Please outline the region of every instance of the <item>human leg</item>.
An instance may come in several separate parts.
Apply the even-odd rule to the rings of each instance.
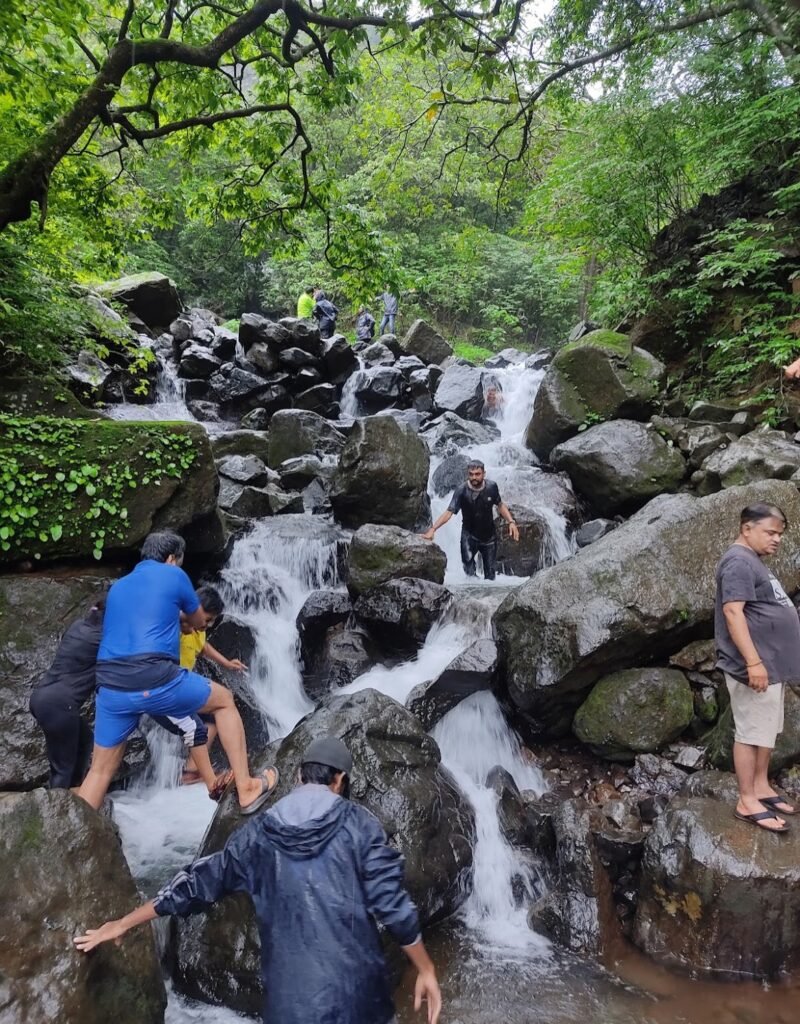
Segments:
[[[733,757],[739,794],[736,810],[739,815],[750,815],[762,813],[764,809],[757,792],[757,778],[766,779],[770,754],[777,736],[779,717],[782,712],[781,695],[769,692],[777,688],[771,687],[764,693],[760,693],[726,675],[735,727]],[[781,829],[786,822],[777,815],[758,822],[760,827],[770,830]]]
[[[113,690],[101,685],[97,692],[95,707],[94,747],[89,771],[79,789],[77,794],[94,808],[99,810],[124,753],[128,738],[137,727],[140,716],[138,708],[140,694],[124,691]]]
[[[85,801],[96,810],[100,810],[112,780],[122,760],[126,745],[126,740],[114,746],[109,748],[100,746],[95,743],[89,772],[78,790],[77,795]]]
[[[79,711],[66,696],[51,688],[33,690],[29,709],[44,733],[47,755],[50,767],[49,778],[49,789],[70,788],[73,784],[73,779],[80,766],[81,717]]]
[[[93,744],[93,736],[91,728],[86,720],[81,716],[79,720],[79,729],[78,752],[76,763],[71,782],[71,788],[76,789],[81,785],[89,769]]]
[[[494,580],[496,576],[497,546],[497,539],[493,537],[491,541],[480,544],[480,550],[483,566],[483,575],[486,580]]]
[[[393,334],[395,333],[395,314],[391,313],[387,314],[388,326],[388,333]]]
[[[462,530],[460,541],[461,558],[464,571],[467,576],[476,576],[475,559],[479,549],[477,542],[467,532]]]
[[[383,335],[385,332],[385,328],[389,320],[389,315],[385,312],[381,318],[379,330],[379,335]]]

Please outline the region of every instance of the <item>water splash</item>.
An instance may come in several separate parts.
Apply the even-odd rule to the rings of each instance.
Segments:
[[[186,381],[179,377],[177,367],[172,359],[157,354],[158,368],[155,385],[155,401],[147,406],[125,402],[109,406],[107,412],[110,418],[117,420],[140,421],[183,421],[198,422],[188,407],[185,398]]]

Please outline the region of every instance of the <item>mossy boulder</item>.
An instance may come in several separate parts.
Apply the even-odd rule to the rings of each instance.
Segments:
[[[4,497],[0,509],[0,567],[32,559],[44,562],[60,559],[82,559],[134,550],[151,530],[161,527],[192,530],[195,537],[205,537],[209,553],[224,540],[218,530],[200,530],[201,523],[215,518],[218,480],[207,435],[200,425],[189,423],[157,423],[39,417],[31,419],[0,417],[0,489]]]
[[[66,382],[51,374],[43,374],[36,376],[20,373],[14,376],[3,377],[0,381],[0,413],[15,416],[39,415],[83,419],[99,419],[103,416],[98,410],[90,409],[83,405],[70,390]]]
[[[657,752],[680,735],[691,722],[693,715],[693,694],[686,676],[679,670],[651,667],[625,670],[612,674],[599,681],[576,713],[573,725],[574,735],[595,753],[610,760],[633,761],[636,754]]]
[[[151,328],[160,327],[166,329],[178,316],[183,308],[176,286],[167,276],[157,272],[146,272],[125,277],[101,284],[95,289],[103,299],[123,305]]]
[[[167,1000],[151,927],[142,927],[127,935],[123,943],[106,943],[87,956],[74,948],[73,937],[131,911],[139,902],[136,886],[126,862],[115,826],[66,790],[38,791],[24,794],[4,794],[0,799],[0,932],[0,1017],[10,1023],[54,1021],[66,1024],[162,1024]]]
[[[348,590],[355,596],[389,580],[404,577],[410,577],[427,580],[440,584],[444,582],[446,555],[438,545],[425,540],[419,535],[396,526],[367,524],[359,528],[354,535],[349,548],[347,580]]]
[[[591,332],[561,348],[549,366],[537,393],[531,418],[526,433],[526,444],[540,459],[547,459],[553,447],[577,434],[582,424],[617,418],[645,419],[651,412],[665,374],[665,366],[644,350],[633,348],[627,335],[605,330]]]

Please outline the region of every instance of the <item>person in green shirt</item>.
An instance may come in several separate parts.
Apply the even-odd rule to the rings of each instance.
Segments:
[[[311,286],[307,286],[298,298],[297,307],[297,317],[300,319],[311,319],[314,306],[313,289]]]

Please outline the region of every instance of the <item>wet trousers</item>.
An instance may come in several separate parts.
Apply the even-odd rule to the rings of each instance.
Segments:
[[[92,749],[92,732],[87,722],[80,714],[80,708],[66,691],[62,690],[56,685],[34,688],[30,701],[30,711],[45,734],[46,749],[50,767],[49,788],[72,788],[80,785],[87,771]]]
[[[465,573],[469,576],[476,576],[475,558],[480,553],[483,566],[483,575],[486,580],[493,580],[496,576],[497,546],[497,539],[495,535],[490,540],[481,540],[462,530],[460,542],[462,562]]]

